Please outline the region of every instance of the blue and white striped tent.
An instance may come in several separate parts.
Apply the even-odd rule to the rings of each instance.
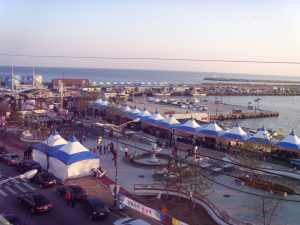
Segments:
[[[192,116],[188,121],[177,129],[178,132],[182,132],[183,133],[196,135],[199,131],[203,129],[193,118]]]
[[[278,148],[279,149],[295,152],[297,152],[297,154],[300,150],[300,140],[295,134],[293,130],[292,131],[285,139],[284,139],[276,144],[276,145]]]
[[[144,123],[148,125],[155,126],[159,123],[165,119],[165,118],[160,115],[156,109],[156,112],[151,116],[147,118],[142,118],[141,121],[142,119],[142,123]]]
[[[80,144],[74,136],[73,136],[69,142],[65,145],[56,151],[51,153],[49,159],[49,172],[53,173],[58,179],[64,180],[67,178],[75,178],[85,176],[91,174],[91,169],[99,167],[100,160],[99,155],[91,152],[86,148]]]
[[[243,141],[247,140],[248,138],[247,133],[241,129],[241,128],[238,123],[232,128],[232,129],[221,136],[221,138],[228,140]]]
[[[125,116],[127,117],[134,118],[135,113],[136,115],[140,113],[141,111],[137,108],[136,104]]]
[[[258,133],[257,133],[250,138],[245,141],[252,141],[263,144],[271,144],[275,142],[275,141],[269,133],[265,130],[264,126],[263,126]]]
[[[138,114],[136,114],[132,115],[132,118],[140,118],[141,120],[144,119],[151,117],[151,115],[147,109],[146,108],[145,106],[144,109]]]
[[[225,134],[225,131],[216,124],[214,120],[207,126],[207,127],[203,129],[198,132],[198,135],[205,137],[209,137],[214,138],[219,137]]]
[[[182,125],[174,116],[173,118],[172,112],[167,118],[162,121],[158,123],[157,122],[157,127],[159,127],[163,129],[173,129],[181,127]]]
[[[41,166],[42,168],[47,169],[47,154],[49,154],[57,150],[67,144],[67,141],[60,136],[56,130],[54,130],[52,134],[45,140],[41,143],[33,146],[32,157],[34,161],[38,162]]]

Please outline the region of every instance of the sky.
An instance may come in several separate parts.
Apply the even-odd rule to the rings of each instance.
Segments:
[[[86,0],[82,1],[70,0],[35,1],[27,0],[0,0],[0,66],[26,66],[104,68],[165,70],[235,73],[300,76],[300,0],[295,0],[209,0],[163,0],[110,0]],[[298,64],[286,64],[280,63],[274,64],[209,62],[174,60],[100,59],[87,58],[31,57],[9,56],[2,54],[17,55],[47,56],[105,57],[118,58],[155,58],[178,59],[219,60],[290,62],[298,62]]]

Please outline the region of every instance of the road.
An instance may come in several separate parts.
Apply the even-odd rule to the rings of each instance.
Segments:
[[[99,219],[92,221],[89,220],[89,215],[84,211],[80,208],[80,204],[76,202],[75,208],[67,206],[65,198],[57,195],[56,190],[56,186],[40,189],[36,184],[32,183],[25,179],[14,179],[4,184],[0,185],[0,213],[12,213],[16,214],[20,217],[22,221],[26,221],[30,225],[51,225],[58,224],[62,225],[65,224],[80,225],[85,224],[85,225],[98,223],[110,225],[116,220],[121,218],[120,215],[110,212],[110,218]],[[48,198],[53,205],[53,211],[31,215],[30,209],[18,204],[17,201],[17,196],[22,193],[30,191],[39,192]],[[8,166],[2,162],[0,162],[0,170],[3,175],[1,179],[5,179],[4,175],[5,176],[10,177],[16,176],[21,174],[15,171],[13,166]]]

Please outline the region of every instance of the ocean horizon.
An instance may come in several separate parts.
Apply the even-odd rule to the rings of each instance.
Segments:
[[[183,83],[188,84],[217,83],[221,83],[220,81],[214,81],[202,80],[206,77],[213,77],[220,78],[243,79],[290,81],[300,81],[300,76],[272,75],[247,74],[227,73],[202,72],[182,71],[160,70],[151,70],[129,69],[92,68],[59,67],[34,67],[35,75],[43,75],[43,82],[49,82],[54,78],[63,78],[63,76],[68,79],[74,78],[75,79],[86,78],[90,80],[90,82],[126,82],[130,81],[131,83],[152,82],[159,82],[179,84]],[[15,75],[32,75],[33,71],[33,67],[14,66],[13,71]],[[0,80],[3,75],[11,75],[12,66],[0,66]],[[273,84],[269,82],[256,82],[257,83]],[[246,83],[244,82],[238,82],[227,82],[230,83]],[[226,80],[221,82],[226,84]],[[256,83],[251,82],[252,84]]]

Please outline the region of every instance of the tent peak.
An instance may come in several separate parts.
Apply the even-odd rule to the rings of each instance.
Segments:
[[[71,139],[70,138],[70,142],[78,142],[78,141],[74,135],[73,135]]]

